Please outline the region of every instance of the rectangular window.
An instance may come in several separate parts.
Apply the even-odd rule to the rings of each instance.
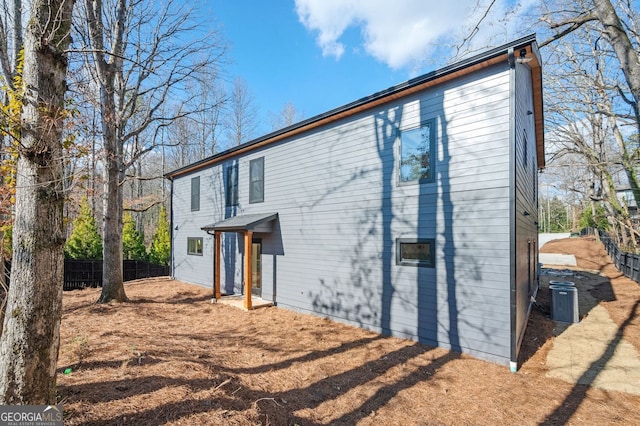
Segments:
[[[400,151],[400,164],[399,168],[400,178],[400,183],[422,183],[434,181],[435,137],[435,119],[424,123],[418,128],[407,130],[401,132]]]
[[[198,211],[200,208],[200,177],[195,177],[191,179],[191,211]]]
[[[249,164],[250,172],[249,203],[258,203],[264,201],[264,157],[262,157],[257,159],[251,160]]]
[[[398,238],[396,241],[396,265],[403,265],[425,267],[435,267],[435,254],[434,250],[435,246],[435,239],[420,239]]]
[[[188,254],[191,255],[197,255],[202,256],[203,254],[203,239],[200,237],[189,237],[187,238],[188,246]]]
[[[231,166],[226,169],[225,195],[226,205],[227,207],[234,206],[238,205],[238,164]]]

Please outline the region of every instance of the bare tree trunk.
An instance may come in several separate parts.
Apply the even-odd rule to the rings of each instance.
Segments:
[[[144,194],[144,190],[142,176],[142,163],[143,159],[141,158],[135,163],[137,163],[134,167],[136,177],[135,180],[136,191],[135,198],[138,200],[142,200]],[[144,236],[144,229],[143,212],[136,212],[135,221],[136,219],[136,226],[139,232]]]
[[[89,159],[87,162],[87,172],[88,180],[86,191],[87,198],[90,202],[90,206],[93,216],[96,217],[95,204],[95,185],[96,175],[95,171],[96,167],[96,112],[95,108],[92,108],[91,144],[91,149],[89,155]]]
[[[610,0],[595,0],[593,12],[602,25],[604,33],[612,47],[620,63],[620,67],[625,77],[627,83],[634,99],[629,103],[633,107],[636,118],[636,127],[640,132],[640,116],[638,102],[640,102],[640,56],[632,44],[626,31],[615,9]]]
[[[4,255],[0,249],[0,336],[1,336],[3,328],[4,319],[6,310],[6,306],[8,294],[8,287],[6,277],[7,270],[7,266]],[[0,244],[4,244],[4,243],[0,238]]]
[[[4,21],[0,19],[0,74],[4,79],[3,84],[7,85],[10,89],[14,89],[13,85],[14,83],[13,77],[17,75],[17,66],[19,53],[23,46],[22,15],[21,17],[22,5],[22,0],[13,0],[12,5],[10,9],[10,13],[5,14],[5,17],[11,17],[11,19],[7,19],[6,28],[2,25]],[[9,42],[6,38],[11,38],[11,44],[9,47]],[[9,49],[11,49],[11,55],[9,55]]]
[[[625,122],[628,114],[626,106],[622,109],[620,99],[632,108],[636,131],[640,132],[640,113],[638,102],[640,102],[640,53],[637,48],[637,25],[638,15],[637,8],[633,2],[613,2],[609,0],[575,0],[554,3],[554,9],[546,13],[542,18],[556,33],[538,46],[542,47],[560,39],[575,31],[582,31],[576,38],[590,41],[593,62],[592,69],[584,69],[584,64],[589,62],[588,56],[583,56],[577,67],[584,76],[595,76],[594,85],[587,84],[584,89],[575,92],[588,92],[594,87],[599,90],[600,96],[592,102],[579,102],[583,107],[593,113],[608,117],[612,133],[620,148],[621,162],[636,203],[640,205],[640,184],[636,172],[635,150],[627,149],[624,139],[618,128],[620,119]],[[602,181],[602,185],[612,187],[607,196],[611,205],[608,211],[609,219],[615,229],[619,230],[619,240],[627,239],[627,231],[631,231],[631,243],[635,244],[634,229],[628,229],[630,224],[628,210],[619,206],[612,183]],[[625,85],[618,76],[611,72],[612,58],[617,59],[617,65],[624,76]],[[597,166],[600,170],[618,168],[611,163]],[[574,40],[574,45],[564,50],[568,52],[579,51]],[[607,41],[610,47],[601,48],[607,43],[597,43],[601,39]],[[566,76],[572,74],[563,71]]]
[[[63,168],[62,137],[67,63],[65,51],[70,41],[69,32],[73,0],[33,0],[29,8],[32,15],[25,35],[23,79],[25,89],[21,121],[22,125],[17,170],[16,209],[13,236],[13,255],[11,281],[3,333],[0,342],[0,404],[54,404],[62,297],[64,228],[63,223]]]
[[[103,284],[101,294],[98,303],[104,303],[114,300],[120,302],[128,300],[124,290],[123,279],[122,230],[123,226],[122,216],[123,190],[121,183],[124,177],[122,170],[123,159],[122,147],[117,136],[117,126],[112,125],[116,119],[116,112],[114,95],[108,85],[102,89],[102,103],[103,129],[105,149],[104,161],[103,220]],[[115,78],[109,74],[112,67],[105,65],[107,78]]]
[[[23,32],[21,15],[22,7],[22,0],[13,0],[12,7],[5,9],[5,19],[0,19],[0,74],[4,87],[0,90],[1,102],[8,106],[9,99],[7,91],[15,90],[14,79],[18,71],[19,53],[23,43]],[[5,274],[5,251],[0,246],[0,284],[2,288],[1,292],[0,321],[0,333],[1,335],[8,292]],[[0,161],[3,162],[11,156],[12,139],[0,131]],[[7,200],[8,206],[0,210],[0,222],[9,221],[10,217],[11,202]],[[0,228],[0,244],[5,245],[5,233]],[[0,185],[4,186],[6,183],[4,174],[0,178]],[[11,46],[7,40],[11,38]]]
[[[104,126],[106,150],[104,170],[103,213],[103,284],[101,294],[98,303],[104,303],[114,300],[120,302],[127,301],[123,283],[122,231],[123,225],[122,217],[123,189],[121,184],[122,153],[121,146],[115,136],[107,138],[107,134],[111,129],[107,130],[108,126]]]
[[[630,247],[632,248],[632,252],[636,253],[637,246],[637,242],[636,235],[631,219],[627,219],[625,224],[629,231]]]
[[[124,178],[122,145],[119,137],[120,121],[117,113],[115,96],[117,75],[122,67],[124,28],[127,5],[126,0],[117,0],[113,40],[113,56],[105,57],[103,14],[103,4],[101,0],[85,0],[85,6],[90,39],[94,49],[93,56],[97,76],[99,81],[104,150],[103,239],[103,283],[102,290],[98,303],[104,303],[114,300],[122,302],[127,300],[123,285],[122,242],[122,208],[123,194],[122,183]]]

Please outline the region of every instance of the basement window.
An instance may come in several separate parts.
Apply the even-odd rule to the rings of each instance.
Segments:
[[[396,241],[396,264],[399,265],[423,267],[435,267],[435,257],[434,253],[435,241],[434,239],[421,239],[399,238]]]

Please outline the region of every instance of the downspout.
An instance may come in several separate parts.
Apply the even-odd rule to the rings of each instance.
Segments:
[[[171,237],[170,242],[170,250],[171,254],[170,259],[170,270],[171,272],[170,277],[175,280],[175,272],[174,267],[175,263],[174,260],[175,256],[174,249],[174,222],[173,199],[173,186],[174,182],[172,178],[169,178],[170,182],[170,233]]]
[[[509,366],[511,372],[516,373],[518,368],[517,355],[517,335],[516,328],[517,324],[516,273],[516,232],[517,228],[516,223],[516,127],[516,101],[515,97],[516,93],[516,71],[515,73],[516,60],[513,47],[508,48],[508,58],[510,70],[509,107],[509,199],[510,248],[509,252],[510,262],[510,330],[510,361]]]

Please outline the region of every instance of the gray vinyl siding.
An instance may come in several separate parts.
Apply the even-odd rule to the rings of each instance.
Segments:
[[[183,179],[175,180],[173,184],[172,199],[173,221],[172,238],[173,262],[172,266],[174,278],[200,285],[210,285],[213,278],[213,238],[200,229],[202,221],[210,215],[211,207],[207,200],[206,189],[204,185],[205,172],[199,172],[187,176]],[[200,176],[200,210],[191,212],[191,178]],[[203,239],[203,256],[187,255],[187,239],[193,237]]]
[[[533,111],[533,99],[531,79],[531,72],[528,66],[524,64],[516,64],[516,89],[514,98],[516,119],[514,132],[515,138],[516,191],[515,224],[516,233],[515,238],[515,325],[513,346],[515,350],[519,348],[523,338],[530,309],[530,297],[535,295],[537,288],[537,229],[538,217],[537,194],[537,164],[534,128],[534,115],[529,113]]]
[[[239,204],[233,214],[278,212],[276,227],[271,234],[256,234],[263,242],[263,297],[274,301],[281,307],[313,313],[381,332],[454,349],[506,364],[510,361],[511,339],[510,284],[511,280],[510,175],[510,75],[508,63],[492,66],[417,94],[410,95],[291,138],[234,157],[239,166]],[[201,226],[229,217],[224,206],[224,186],[220,182],[224,165],[220,164],[202,170],[200,212],[185,211],[180,205],[181,194],[188,197],[191,173],[174,179],[174,220],[180,230],[173,230],[175,241],[186,241],[187,233],[197,232]],[[397,161],[401,131],[415,128],[430,119],[436,124],[435,181],[419,185],[399,184]],[[395,265],[396,238],[423,238],[435,240],[435,268]],[[175,245],[174,275],[181,280],[211,285],[212,239],[205,239],[204,256],[197,260],[190,259]],[[264,203],[249,204],[249,161],[264,156]],[[242,282],[241,247],[237,247],[233,261],[237,272],[228,280]]]

